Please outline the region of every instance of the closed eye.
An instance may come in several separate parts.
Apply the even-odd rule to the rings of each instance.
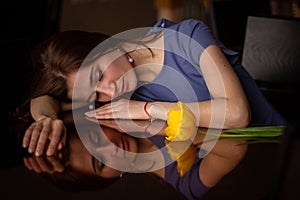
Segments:
[[[98,165],[100,169],[101,172],[106,166],[104,163],[103,159],[101,159],[101,162],[98,162]]]
[[[94,156],[91,157],[92,161],[92,166],[95,174],[97,174],[97,171],[101,172],[106,166],[104,163],[104,161],[102,157],[101,158],[99,162]]]

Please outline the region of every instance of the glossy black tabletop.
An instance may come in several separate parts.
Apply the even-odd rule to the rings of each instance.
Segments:
[[[37,173],[25,167],[23,160],[23,156],[30,156],[25,149],[21,148],[21,142],[23,127],[16,123],[12,116],[6,116],[1,119],[2,136],[1,137],[1,151],[2,155],[0,175],[1,187],[0,191],[2,200],[11,199],[74,199],[149,199],[186,199],[185,195],[177,191],[169,185],[164,183],[155,177],[144,173],[128,173],[119,180],[105,188],[99,189],[95,187],[89,189],[79,190],[65,190],[52,182],[41,173]],[[286,127],[283,136],[277,138],[272,142],[268,142],[249,144],[246,154],[235,169],[227,175],[201,199],[205,200],[213,199],[248,200],[273,199],[300,199],[300,190],[298,189],[300,162],[299,156],[300,150],[300,144],[298,135],[299,125],[296,123]]]

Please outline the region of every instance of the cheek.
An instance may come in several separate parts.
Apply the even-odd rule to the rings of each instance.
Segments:
[[[112,63],[108,66],[104,72],[105,73],[111,77],[111,78],[115,80],[121,78],[124,74],[130,72],[128,71],[132,71],[132,67],[130,63],[128,61],[126,57],[123,56],[117,59]]]
[[[106,69],[103,73],[103,77],[104,77],[113,81],[118,80],[124,73],[121,68],[116,66],[117,65],[110,65],[110,66],[106,68]]]

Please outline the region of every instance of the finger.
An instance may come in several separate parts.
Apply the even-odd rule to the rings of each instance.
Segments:
[[[87,117],[91,118],[95,118],[96,113],[94,109],[93,111],[86,112],[85,115]]]
[[[43,172],[51,173],[51,172],[53,168],[50,164],[46,163],[45,159],[48,159],[44,157],[36,157],[35,162],[36,160],[37,166],[38,166],[40,171]]]
[[[62,137],[57,145],[56,149],[58,150],[62,150],[64,148],[65,144],[65,141]]]
[[[33,123],[25,132],[24,137],[23,135],[23,140],[22,144],[24,148],[27,148],[29,144],[33,129],[34,129],[35,125],[35,123]]]
[[[33,170],[33,169],[30,162],[28,158],[23,158],[23,162],[25,166],[28,170]]]
[[[28,150],[29,153],[33,153],[35,151],[38,139],[42,129],[41,126],[37,124],[34,128],[32,132],[29,145]]]
[[[62,121],[57,121],[53,124],[51,137],[50,139],[50,143],[47,150],[46,154],[49,156],[55,155],[54,154],[57,149],[58,143],[59,143],[61,138],[64,133],[65,129]]]
[[[109,104],[106,104],[96,109],[91,111],[85,112],[85,116],[92,118],[96,118],[95,117],[97,111],[102,112],[100,111],[105,110],[109,108],[110,108],[112,103],[107,103]]]
[[[109,126],[116,126],[117,123],[116,120],[97,120],[100,125]]]
[[[107,113],[98,112],[97,114],[96,112],[95,118],[98,119],[108,119],[119,118],[119,115],[118,117],[117,113],[112,114],[114,113],[111,112]]]
[[[119,106],[114,105],[110,106],[104,109],[99,110],[95,110],[95,118],[98,119],[107,119],[118,118],[122,118],[121,112],[122,113],[123,113],[122,110],[123,108],[120,106]]]
[[[38,156],[42,155],[47,142],[48,142],[48,138],[50,133],[50,130],[47,128],[43,128],[39,136],[39,137],[36,148],[35,153],[36,156]]]
[[[87,117],[84,118],[87,120],[93,122],[98,123],[98,120],[93,117],[93,118],[87,116]]]
[[[37,173],[42,173],[42,171],[40,167],[36,161],[35,157],[29,157],[28,160],[29,161],[31,166],[34,172],[35,171]]]
[[[52,157],[47,157],[48,161],[52,164],[54,171],[58,172],[62,172],[64,171],[64,167],[60,160],[59,161],[56,157],[50,156]]]

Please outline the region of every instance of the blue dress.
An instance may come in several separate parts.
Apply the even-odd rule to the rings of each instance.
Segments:
[[[241,64],[239,60],[239,56],[238,52],[230,50],[214,37],[209,27],[200,21],[192,19],[184,20],[178,23],[171,22],[165,19],[160,19],[148,33],[149,34],[161,31],[164,33],[164,64],[161,71],[155,79],[151,82],[140,86],[134,93],[133,98],[137,100],[146,101],[156,101],[175,102],[179,101],[186,102],[198,102],[210,100],[212,99],[205,82],[199,64],[199,59],[202,53],[208,46],[213,45],[219,46],[237,74],[241,82],[250,105],[252,116],[250,126],[267,125],[285,125],[285,121],[282,117],[265,98],[261,92],[253,79]],[[217,73],[215,78],[218,78]]]

